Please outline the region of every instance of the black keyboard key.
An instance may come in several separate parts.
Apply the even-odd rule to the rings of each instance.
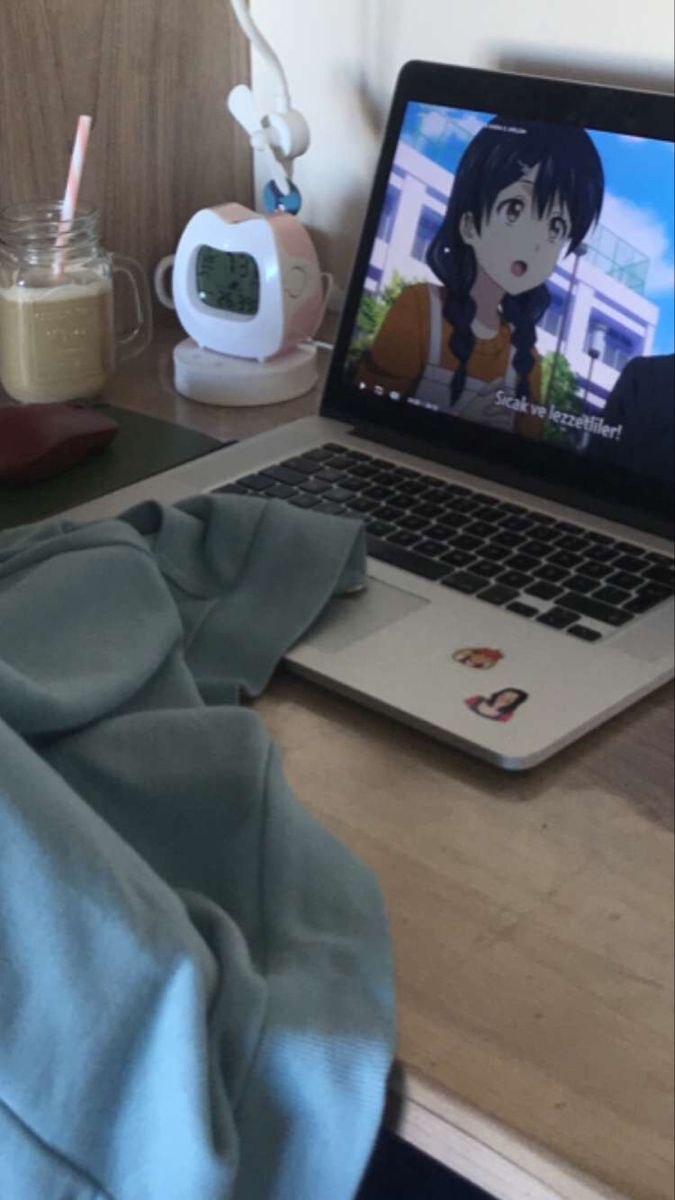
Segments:
[[[475,561],[474,555],[465,551],[459,550],[452,550],[443,555],[442,561],[446,563],[449,567],[460,568],[464,568]]]
[[[465,534],[461,534],[452,539],[452,546],[457,549],[472,551],[482,551],[482,544],[480,540]]]
[[[432,520],[443,517],[444,511],[442,505],[427,503],[426,502],[415,506],[413,510],[415,514],[423,517],[428,520]]]
[[[627,572],[633,574],[635,573],[640,574],[645,566],[644,561],[636,557],[622,556],[615,560],[614,565],[615,571]]]
[[[550,563],[535,566],[534,572],[537,578],[550,583],[560,583],[568,577],[569,572],[567,568],[554,565]],[[598,584],[593,584],[594,589]]]
[[[364,495],[370,499],[377,500],[383,503],[387,502],[388,503],[394,493],[391,489],[387,489],[378,485],[370,486],[364,491]]]
[[[636,556],[641,556],[645,553],[643,548],[632,543],[624,542],[619,542],[615,544],[617,550],[624,554]]]
[[[501,565],[512,564],[513,561],[510,550],[491,541],[483,544],[480,548],[480,553],[483,558]]]
[[[539,623],[558,630],[564,630],[573,624],[577,622],[577,614],[566,609],[557,607],[541,615],[536,619]]]
[[[296,457],[284,461],[280,465],[288,470],[292,470],[304,475],[309,475],[314,474],[317,470],[317,465],[315,460],[307,459],[303,457]]]
[[[274,486],[275,481],[272,475],[264,474],[260,473],[237,480],[239,486],[245,487],[248,491],[262,493],[266,492],[270,487]]]
[[[398,530],[389,536],[386,540],[397,546],[408,548],[414,546],[418,539],[417,534],[404,530]]]
[[[528,532],[532,526],[532,521],[526,517],[522,516],[508,516],[502,523],[502,528],[511,532],[519,533]]]
[[[373,512],[380,507],[379,502],[362,497],[351,499],[350,506],[354,511],[367,515]]]
[[[466,497],[453,498],[449,505],[454,511],[471,516],[473,516],[475,512],[475,501],[467,495]]]
[[[587,559],[580,564],[579,571],[582,574],[595,580],[600,581],[607,579],[614,574],[614,565],[607,563],[600,563]]]
[[[569,535],[559,538],[556,544],[558,549],[576,554],[583,555],[588,547],[588,544],[581,538]]]
[[[396,528],[392,525],[379,520],[376,514],[367,519],[366,523],[369,534],[377,538],[384,539],[396,532]]]
[[[212,494],[250,495],[244,487],[237,483],[233,483],[218,488],[212,489]]]
[[[361,480],[372,480],[373,472],[373,466],[369,463],[358,463],[350,469],[350,475]]]
[[[415,514],[408,514],[403,516],[399,523],[402,528],[417,533],[427,528],[428,522],[426,519]]]
[[[606,583],[610,586],[620,588],[625,591],[631,592],[636,590],[643,585],[644,580],[636,575],[624,572],[618,572],[609,576]]]
[[[448,565],[425,558],[413,551],[393,544],[369,533],[368,538],[368,553],[375,558],[429,580],[439,580],[448,572]]]
[[[583,595],[589,595],[596,591],[598,584],[596,580],[582,574],[578,574],[568,579],[566,585],[570,590]]]
[[[602,635],[599,631],[594,630],[589,627],[577,624],[567,629],[568,634],[588,643],[593,643],[602,639]]]
[[[290,500],[290,504],[301,509],[313,509],[317,507],[319,503],[319,497],[306,494],[301,494]]]
[[[524,590],[531,581],[529,576],[520,572],[509,569],[498,576],[498,582],[503,586],[516,589],[518,591]]]
[[[331,467],[323,467],[315,473],[317,478],[330,484],[340,483],[344,479],[348,477],[345,472],[343,472],[336,470]]]
[[[306,451],[303,456],[306,459],[312,459],[319,463],[323,463],[334,457],[334,453],[325,447],[321,447],[314,450]]]
[[[442,580],[444,586],[468,595],[473,595],[485,588],[485,579],[466,571],[455,573]]]
[[[537,581],[530,584],[524,589],[526,594],[542,600],[549,601],[555,600],[561,593],[563,589],[558,585],[551,583]]]
[[[615,540],[609,536],[593,530],[585,530],[585,535],[588,540],[599,546],[615,546]]]
[[[334,487],[325,493],[325,500],[335,503],[340,504],[348,503],[356,499],[350,490],[339,487]]]
[[[522,553],[540,560],[550,554],[553,546],[540,541],[528,540],[522,546]]]
[[[621,627],[632,619],[628,611],[615,608],[598,600],[594,597],[581,595],[571,592],[567,592],[559,600],[560,606],[574,612],[614,627]]]
[[[673,558],[658,552],[650,552],[645,554],[645,558],[650,564],[658,566],[667,566],[672,569],[674,565],[674,561]]]
[[[616,558],[618,552],[616,548],[613,544],[599,543],[592,542],[592,547],[585,552],[593,562],[604,563],[613,562]],[[615,565],[614,569],[618,569]]]
[[[528,553],[524,544],[526,540],[524,535],[506,531],[498,534],[491,539],[493,543],[504,548],[506,550],[511,550],[522,549],[524,553]]]
[[[418,543],[415,549],[417,553],[429,558],[436,558],[447,553],[447,546],[441,542],[429,539]]]
[[[537,511],[531,511],[530,514],[539,525],[545,526],[548,528],[557,524],[555,518],[548,514]]]
[[[480,592],[478,598],[488,603],[501,607],[517,599],[519,591],[508,587],[500,583],[493,586],[484,591]]]
[[[670,590],[663,588],[656,584],[650,584],[645,587],[640,589],[635,599],[647,604],[647,608],[654,607],[664,602],[670,598],[671,594]],[[630,607],[630,602],[625,607]]]
[[[322,500],[314,511],[321,514],[336,516],[343,516],[348,515],[348,510],[342,505],[323,500]]]
[[[646,571],[645,576],[647,579],[673,591],[674,581],[672,564],[670,567],[666,566],[655,566],[651,567]]]
[[[300,472],[291,470],[282,466],[274,466],[265,469],[265,475],[272,480],[292,486],[297,486],[305,482],[306,476]]]
[[[537,616],[539,611],[537,608],[526,604],[520,601],[517,601],[508,605],[507,606],[508,611],[520,616],[527,618],[531,618]]]
[[[490,525],[494,525],[499,519],[500,514],[498,508],[495,506],[487,506],[482,504],[482,506],[476,510],[474,515],[476,520],[488,522]]]
[[[555,523],[555,527],[558,532],[569,534],[579,534],[579,527],[570,523],[556,520]]]
[[[299,485],[301,490],[307,494],[321,496],[327,495],[330,491],[330,484],[317,479],[304,478],[306,479]]]
[[[471,569],[472,572],[479,575],[485,579],[492,580],[496,578],[501,573],[501,566],[484,559],[480,559],[472,564]]]
[[[289,500],[294,497],[297,493],[296,489],[284,484],[276,484],[268,490],[266,495],[271,498],[283,500]]]
[[[348,471],[359,465],[358,460],[348,453],[343,454],[332,460],[330,466],[337,470]],[[291,461],[283,464],[295,470]]]
[[[491,524],[481,521],[474,521],[466,527],[466,532],[471,535],[483,539],[488,538],[492,535],[494,528]]]
[[[550,564],[564,568],[568,570],[573,570],[581,565],[583,560],[578,554],[574,554],[568,551],[561,551],[551,555],[549,562]]]
[[[405,516],[406,515],[404,510],[391,506],[384,506],[378,510],[377,516],[381,520],[398,525]]]
[[[434,536],[440,540],[449,541],[455,538],[459,532],[462,526],[456,527],[451,523],[448,524],[445,513],[443,519],[433,525],[434,532]]]
[[[511,569],[529,574],[533,573],[539,565],[537,560],[529,556],[521,554],[517,554],[508,558],[505,565]],[[485,549],[483,553],[485,556]]]
[[[605,586],[594,593],[596,599],[613,606],[621,606],[627,603],[631,598],[630,593],[614,587]]]

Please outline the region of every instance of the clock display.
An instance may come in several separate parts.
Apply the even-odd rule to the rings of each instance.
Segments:
[[[223,312],[246,316],[254,316],[258,311],[260,300],[260,275],[256,260],[248,253],[221,251],[205,245],[198,250],[196,268],[198,293],[202,302],[209,307]]]

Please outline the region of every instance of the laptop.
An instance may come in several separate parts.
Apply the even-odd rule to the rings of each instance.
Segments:
[[[370,577],[364,594],[334,600],[316,627],[287,657],[294,671],[507,770],[530,769],[673,678],[673,467],[675,258],[672,101],[665,96],[413,61],[399,77],[319,416],[300,420],[166,473],[112,498],[119,506],[149,496],[169,502],[202,491],[271,497],[310,511],[366,522]],[[76,511],[83,516],[100,515],[100,505]]]

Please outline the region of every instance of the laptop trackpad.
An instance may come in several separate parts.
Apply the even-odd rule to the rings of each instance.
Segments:
[[[430,602],[421,597],[370,578],[367,590],[355,596],[343,597],[332,600],[307,637],[312,644],[325,653],[338,652],[426,606]]]

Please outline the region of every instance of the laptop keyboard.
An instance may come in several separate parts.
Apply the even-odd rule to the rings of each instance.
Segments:
[[[221,487],[214,492],[277,498],[303,509],[365,521],[369,555],[445,587],[589,643],[597,641],[669,599],[673,594],[673,559],[535,510],[383,460],[369,454],[330,443]]]

